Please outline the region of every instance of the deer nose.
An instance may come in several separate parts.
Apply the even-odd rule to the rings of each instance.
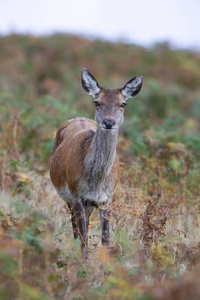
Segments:
[[[113,120],[108,120],[104,119],[103,124],[104,122],[104,127],[107,129],[113,129],[111,128],[115,125],[115,121]]]

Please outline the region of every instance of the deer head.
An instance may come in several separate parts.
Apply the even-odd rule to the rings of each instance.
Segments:
[[[122,124],[124,117],[124,107],[125,109],[127,99],[136,96],[140,92],[142,85],[143,81],[142,77],[135,77],[128,81],[125,86],[121,88],[113,89],[101,87],[91,73],[84,67],[81,77],[82,85],[85,91],[94,97],[95,101],[94,102],[96,110],[95,117],[96,120],[101,129],[105,131],[114,132],[119,128],[120,124]]]

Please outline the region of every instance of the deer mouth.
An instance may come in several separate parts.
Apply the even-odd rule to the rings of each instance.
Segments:
[[[114,127],[108,128],[104,126],[101,126],[101,129],[104,131],[111,131],[109,132],[114,131],[118,128],[116,127]]]

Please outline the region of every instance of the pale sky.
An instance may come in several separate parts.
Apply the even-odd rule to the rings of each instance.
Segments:
[[[170,41],[174,46],[190,48],[191,47],[200,49],[200,0],[122,0],[28,0],[0,0],[0,34],[20,33],[40,35],[58,32],[79,34],[85,36],[103,38],[107,40],[114,41],[120,40],[147,46],[155,42]]]

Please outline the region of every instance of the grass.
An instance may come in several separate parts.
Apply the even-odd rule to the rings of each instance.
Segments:
[[[58,35],[43,38],[14,35],[0,38],[1,53],[0,58],[0,188],[0,299],[6,299],[169,299],[199,299],[200,294],[199,285],[200,205],[199,178],[200,156],[199,120],[200,112],[200,91],[198,79],[200,75],[200,62],[198,53],[181,50],[171,50],[168,44],[155,45],[151,50],[131,45],[105,43],[100,41],[90,41],[78,37]],[[78,116],[83,116],[93,118],[94,110],[90,97],[83,92],[80,83],[80,72],[83,67],[87,67],[95,76],[103,86],[120,87],[132,77],[136,75],[144,75],[144,89],[135,100],[129,100],[125,113],[125,120],[121,128],[117,149],[120,157],[120,185],[113,203],[110,223],[111,235],[111,244],[108,250],[101,246],[99,212],[94,210],[89,230],[89,257],[87,261],[81,258],[79,241],[74,243],[69,212],[65,204],[56,194],[50,181],[48,173],[48,163],[53,147],[55,133],[60,124],[66,120]]]

